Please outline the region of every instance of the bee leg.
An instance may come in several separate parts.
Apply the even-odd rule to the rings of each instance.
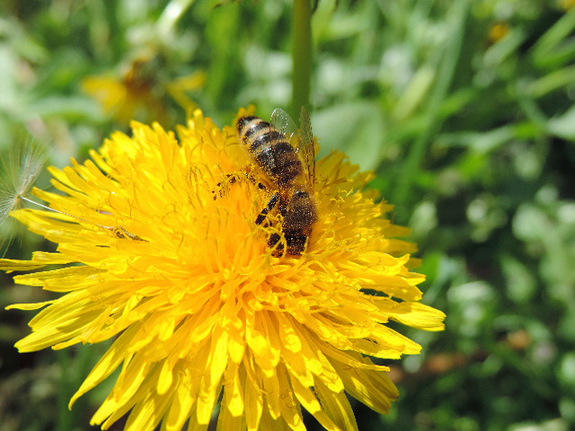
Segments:
[[[280,243],[281,237],[281,235],[277,233],[272,233],[274,234],[271,234],[268,240],[268,247],[273,250],[271,254],[275,257],[282,257],[284,254],[284,245],[281,241]]]
[[[216,189],[212,190],[213,200],[215,200],[219,197],[221,198],[225,195],[224,188],[223,186],[225,181],[221,181],[216,185]],[[227,183],[232,184],[236,183],[238,179],[236,174],[228,174],[226,175],[227,179]]]
[[[254,222],[258,225],[262,225],[265,227],[269,226],[269,224],[266,220],[267,216],[277,205],[281,198],[280,193],[275,193],[270,200],[267,205],[260,213]],[[280,233],[272,233],[268,239],[268,246],[273,250],[272,255],[275,257],[279,257],[283,256],[284,252],[284,247],[282,243],[280,243],[281,237]],[[265,188],[266,187],[262,185]]]
[[[260,213],[257,217],[255,221],[256,225],[260,225],[264,222],[267,217],[267,214],[274,209],[280,199],[280,195],[279,193],[275,193],[270,200],[267,205]],[[266,225],[263,226],[267,226],[267,223]]]
[[[257,181],[257,179],[252,175],[248,172],[246,174],[247,179],[255,185],[261,190],[267,190],[267,187],[262,183]]]
[[[224,183],[226,182],[231,185],[236,183],[240,178],[237,174],[226,174],[227,181],[221,181],[217,183],[216,188],[212,190],[213,200],[217,200],[218,198],[222,198],[225,194],[224,187]],[[267,190],[266,186],[260,182],[259,182],[250,174],[246,172],[246,178],[251,182],[257,186],[261,190]]]

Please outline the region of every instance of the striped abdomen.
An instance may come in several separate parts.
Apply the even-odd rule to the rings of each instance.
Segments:
[[[252,116],[240,118],[237,123],[237,129],[241,139],[253,159],[269,178],[280,188],[286,188],[291,186],[294,181],[303,172],[303,168],[300,158],[286,136],[275,128],[269,123],[258,117]]]

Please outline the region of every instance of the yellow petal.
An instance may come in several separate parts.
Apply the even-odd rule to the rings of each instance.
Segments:
[[[16,271],[22,271],[33,270],[45,267],[48,263],[40,263],[32,261],[21,260],[13,259],[0,259],[0,268],[8,273]]]

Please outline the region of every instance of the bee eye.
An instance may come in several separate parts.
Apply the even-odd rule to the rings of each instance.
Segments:
[[[309,197],[309,193],[305,191],[298,191],[294,193],[294,197],[295,196],[299,198],[305,198]]]

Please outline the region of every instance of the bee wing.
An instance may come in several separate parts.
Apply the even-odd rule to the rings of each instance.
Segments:
[[[287,112],[280,108],[276,108],[273,112],[270,119],[270,123],[279,131],[284,134],[289,135],[298,132],[298,127]]]
[[[271,115],[270,123],[279,131],[289,138],[290,142],[301,156],[304,167],[305,168],[309,184],[313,184],[315,175],[315,147],[313,139],[313,133],[311,127],[311,120],[308,112],[303,105],[300,114],[300,127],[298,127],[287,112],[280,108],[276,108]]]
[[[315,145],[311,123],[311,119],[307,110],[303,105],[300,114],[300,122],[299,137],[301,141],[300,151],[302,151],[304,164],[308,173],[309,184],[313,185],[315,180],[315,162],[316,158],[315,149]]]

